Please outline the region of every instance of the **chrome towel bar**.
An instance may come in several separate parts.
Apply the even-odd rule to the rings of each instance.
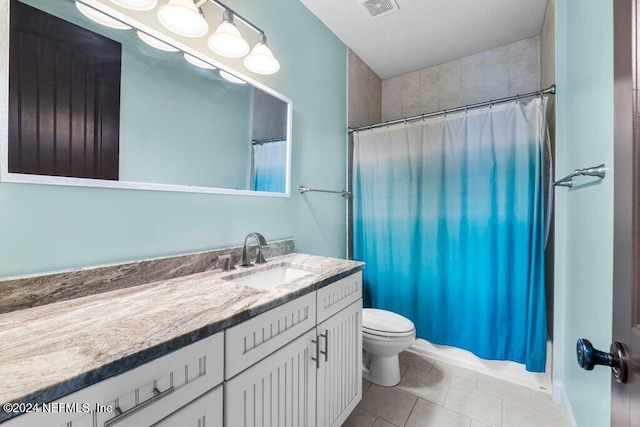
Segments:
[[[316,192],[331,193],[340,194],[344,197],[350,197],[352,193],[348,191],[344,190],[338,191],[326,190],[316,189],[308,187],[303,186],[301,185],[298,189],[299,193],[302,194],[308,192]]]
[[[555,186],[559,186],[572,188],[573,184],[573,178],[579,176],[595,176],[602,179],[606,176],[606,172],[605,164],[600,165],[588,168],[578,169],[575,170],[570,174],[552,183]]]

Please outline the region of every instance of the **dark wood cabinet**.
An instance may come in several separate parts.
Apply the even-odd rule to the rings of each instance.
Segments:
[[[118,180],[118,172],[121,59],[121,44],[17,1],[13,0],[11,4],[10,58],[9,83],[9,172],[16,173]]]

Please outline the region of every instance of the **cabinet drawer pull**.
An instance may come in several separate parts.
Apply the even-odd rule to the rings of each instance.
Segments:
[[[166,390],[160,393],[157,389],[154,389],[154,396],[138,405],[124,412],[123,413],[119,407],[114,408],[117,414],[113,419],[108,420],[104,423],[104,427],[108,427],[136,413],[146,407],[156,402],[161,399],[167,395],[172,393],[176,389],[173,387],[171,387]]]
[[[326,330],[325,333],[320,335],[325,339],[325,350],[320,352],[325,356],[325,362],[328,362],[328,357],[329,337],[329,330]]]
[[[316,369],[320,369],[320,356],[319,358],[320,348],[319,339],[317,335],[316,334],[316,339],[311,341],[314,345],[315,343],[315,353],[316,353],[315,357],[312,357],[311,360],[316,362]]]

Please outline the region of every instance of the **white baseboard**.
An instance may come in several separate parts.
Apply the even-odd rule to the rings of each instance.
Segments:
[[[566,410],[572,427],[577,427],[577,423],[566,390],[562,381],[554,380],[553,383],[553,390],[552,397],[554,402],[563,406]]]

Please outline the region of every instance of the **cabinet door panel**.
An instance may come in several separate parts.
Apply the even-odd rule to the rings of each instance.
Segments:
[[[311,427],[315,426],[316,408],[316,364],[312,359],[316,353],[316,346],[313,342],[316,338],[315,329],[305,334],[225,383],[224,404],[225,427],[255,427],[304,426]]]
[[[319,325],[318,330],[321,351],[328,354],[321,354],[320,370],[318,370],[317,423],[318,427],[329,426],[338,426],[342,424],[361,399],[362,381],[362,332],[361,328],[362,314],[362,300],[360,299]]]

